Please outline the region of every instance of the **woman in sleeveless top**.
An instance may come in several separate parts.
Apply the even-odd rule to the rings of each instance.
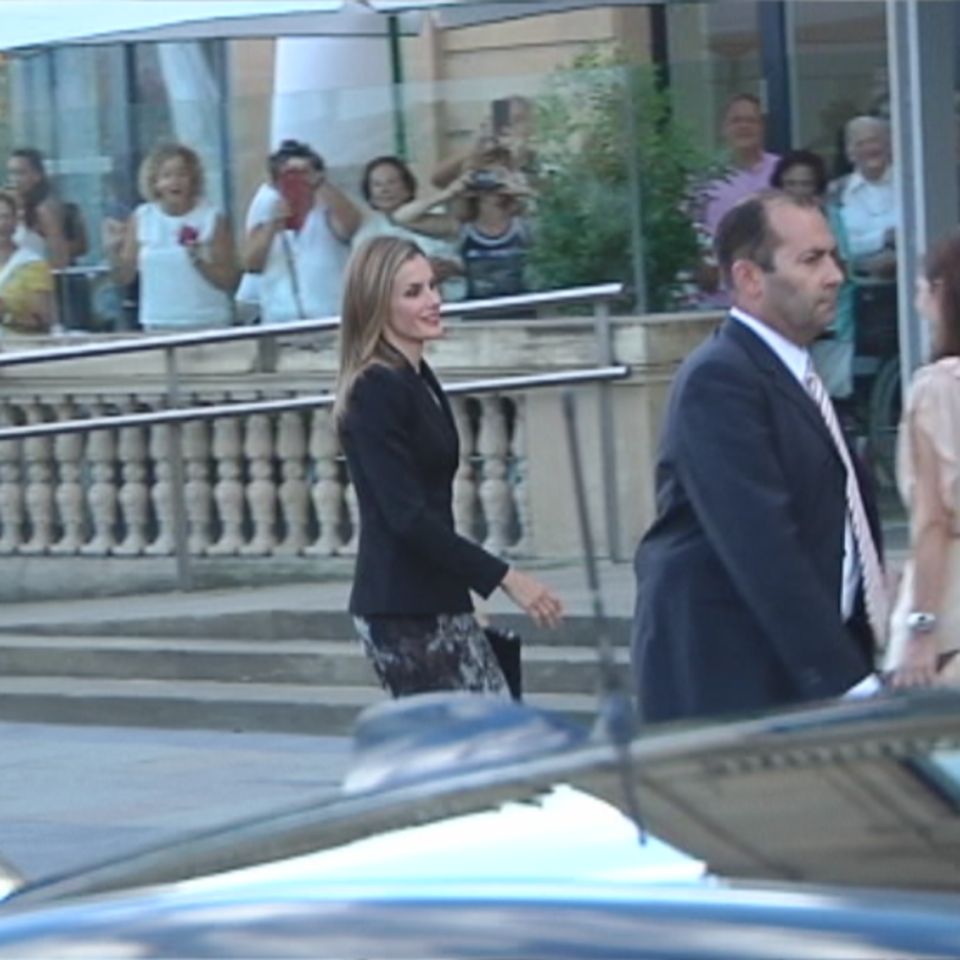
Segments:
[[[47,333],[51,328],[53,316],[53,284],[49,266],[45,260],[33,251],[18,245],[15,239],[18,222],[18,209],[15,194],[0,190],[0,328],[4,337],[10,334],[37,335]]]
[[[455,532],[451,489],[459,461],[459,437],[447,398],[423,355],[425,345],[443,335],[438,284],[428,259],[414,242],[398,237],[375,237],[363,244],[353,255],[347,271],[341,319],[340,369],[334,413],[359,508],[359,544],[350,610],[366,652],[385,688],[395,697],[439,690],[459,690],[507,696],[506,680],[488,640],[474,615],[470,590],[486,597],[499,587],[540,625],[557,625],[563,608],[551,590]]]
[[[924,276],[918,280],[916,309],[929,322],[934,361],[915,371],[899,431],[897,469],[899,487],[910,516],[911,550],[892,617],[887,663],[894,686],[911,686],[960,681],[960,659],[954,659],[960,647],[960,232],[955,232],[934,247],[928,259]]]
[[[60,269],[69,266],[73,256],[67,236],[65,207],[55,196],[46,173],[43,155],[35,148],[21,147],[12,152],[7,162],[7,177],[12,190],[18,198],[20,218],[16,239],[21,248],[28,249],[47,260],[52,269]]]
[[[357,249],[363,242],[375,236],[395,236],[407,238],[418,244],[430,260],[441,287],[444,301],[461,300],[466,296],[466,285],[463,276],[463,265],[449,237],[450,229],[448,217],[429,212],[404,224],[396,221],[393,214],[416,199],[418,187],[416,177],[404,161],[394,156],[381,156],[369,161],[361,177],[360,190],[367,205],[361,226],[353,238],[353,248]]]
[[[154,148],[141,167],[139,189],[148,202],[138,206],[126,224],[108,220],[104,226],[104,242],[115,281],[125,286],[140,274],[140,326],[147,330],[181,330],[228,326],[232,320],[232,294],[239,278],[232,236],[224,217],[203,199],[203,170],[197,153],[181,145],[174,144]]]

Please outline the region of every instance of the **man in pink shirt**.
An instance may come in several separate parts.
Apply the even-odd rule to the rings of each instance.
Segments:
[[[739,93],[730,100],[725,111],[722,130],[727,149],[729,168],[727,175],[708,184],[704,191],[703,221],[712,237],[724,214],[740,200],[749,195],[769,187],[771,176],[779,157],[764,150],[764,120],[760,100],[752,94]]]
[[[722,288],[713,252],[713,236],[722,217],[739,201],[752,194],[770,187],[770,179],[779,157],[764,150],[764,121],[761,102],[755,95],[740,92],[728,102],[724,115],[722,130],[728,167],[726,174],[704,185],[695,204],[695,224],[702,249],[703,261],[690,286],[686,305],[700,309],[726,308],[730,303],[729,292]]]

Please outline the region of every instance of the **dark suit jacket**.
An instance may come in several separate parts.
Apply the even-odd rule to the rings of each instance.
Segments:
[[[841,695],[871,671],[871,639],[860,597],[851,623],[842,622],[840,606],[846,502],[844,466],[817,406],[774,352],[746,326],[731,318],[681,365],[670,395],[657,467],[657,518],[641,542],[634,560],[638,587],[632,649],[633,664],[642,713],[649,721],[748,712]],[[865,492],[876,531],[874,499]]]
[[[360,536],[354,583],[350,603],[350,612],[363,616],[453,614],[472,611],[469,588],[486,597],[500,584],[508,565],[455,532],[452,508],[452,482],[459,462],[459,439],[449,404],[430,367],[423,362],[419,374],[408,362],[396,367],[375,364],[362,373],[352,389],[339,433],[359,504]]]

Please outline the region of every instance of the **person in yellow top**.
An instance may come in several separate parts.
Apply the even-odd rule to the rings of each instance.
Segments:
[[[13,238],[18,222],[16,196],[6,191],[0,191],[0,324],[3,334],[41,335],[49,332],[53,324],[54,314],[53,279],[48,263],[37,254],[18,245]]]

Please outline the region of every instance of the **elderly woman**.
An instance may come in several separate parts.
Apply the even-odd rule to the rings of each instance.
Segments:
[[[853,119],[847,124],[845,138],[846,151],[854,171],[831,184],[830,199],[838,208],[846,232],[853,275],[860,280],[889,281],[895,276],[896,266],[895,240],[898,215],[891,163],[890,132],[888,122],[878,117],[862,116]]]
[[[204,181],[201,161],[194,151],[177,143],[156,147],[140,166],[139,191],[149,201],[137,207],[126,224],[108,220],[104,226],[104,243],[115,281],[125,286],[140,274],[140,326],[147,330],[181,330],[228,326],[233,319],[231,295],[238,279],[234,244],[225,217],[203,198]]]
[[[361,179],[361,193],[368,206],[362,225],[353,238],[353,248],[357,249],[364,241],[376,236],[399,236],[414,240],[429,257],[446,300],[462,300],[466,291],[462,263],[449,239],[449,221],[446,216],[428,212],[398,222],[394,214],[416,200],[418,186],[416,178],[406,163],[396,156],[380,156],[368,162]]]
[[[17,243],[15,238],[18,226],[18,208],[16,196],[8,191],[0,191],[0,326],[5,336],[11,333],[29,335],[48,333],[52,325],[54,309],[52,277],[48,263],[39,254]]]

